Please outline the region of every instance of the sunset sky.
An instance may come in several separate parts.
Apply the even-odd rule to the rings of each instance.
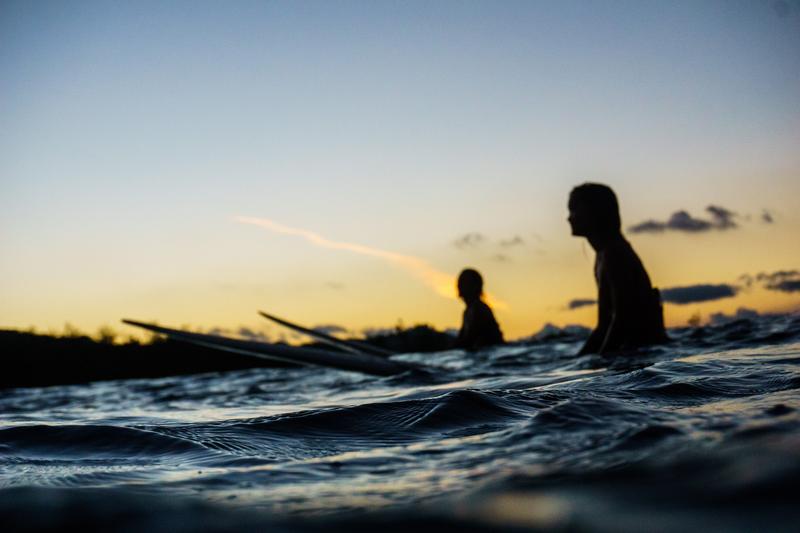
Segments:
[[[61,330],[66,322],[90,332],[105,324],[133,334],[118,319],[128,317],[193,328],[251,329],[279,334],[255,313],[260,308],[307,325],[338,325],[350,331],[424,323],[440,328],[459,327],[463,305],[452,297],[452,280],[465,265],[481,270],[502,328],[510,339],[532,334],[546,323],[593,325],[595,308],[575,301],[594,298],[593,252],[586,242],[570,236],[565,202],[572,187],[586,181],[606,182],[617,191],[628,237],[644,261],[655,285],[667,290],[666,318],[669,326],[745,307],[762,312],[800,309],[800,1],[635,1],[603,2],[196,2],[1,2],[0,15],[0,327]]]

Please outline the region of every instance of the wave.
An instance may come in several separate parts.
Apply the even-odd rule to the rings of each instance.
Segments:
[[[33,459],[127,461],[143,458],[149,459],[161,457],[169,457],[198,451],[200,447],[191,441],[135,428],[99,425],[29,425],[0,429],[0,454],[4,457],[29,458]]]
[[[559,337],[473,353],[412,354],[406,357],[440,369],[439,375],[372,378],[322,369],[257,369],[210,375],[110,382],[94,385],[11,390],[0,399],[0,487],[103,487],[114,490],[173,495],[196,495],[204,502],[217,502],[229,507],[257,505],[276,513],[313,512],[330,515],[344,511],[429,503],[476,492],[489,483],[499,495],[516,488],[516,479],[524,479],[523,488],[559,486],[574,496],[581,481],[596,483],[620,499],[611,482],[621,470],[645,472],[654,465],[665,465],[659,474],[640,474],[655,484],[687,454],[720,453],[726,457],[706,472],[723,476],[735,465],[733,448],[800,438],[800,322],[795,316],[766,317],[703,328],[672,331],[673,343],[625,358],[573,357],[579,339]],[[633,495],[646,482],[624,481]]]

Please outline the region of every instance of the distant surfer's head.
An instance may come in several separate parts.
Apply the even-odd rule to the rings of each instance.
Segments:
[[[621,229],[621,223],[617,198],[612,189],[606,185],[594,183],[585,183],[574,188],[571,192],[568,205],[569,211],[569,222],[574,236],[601,236],[619,233]]]
[[[458,278],[457,285],[459,295],[463,300],[467,301],[479,299],[483,292],[483,279],[479,272],[471,268],[465,268],[460,274]]]

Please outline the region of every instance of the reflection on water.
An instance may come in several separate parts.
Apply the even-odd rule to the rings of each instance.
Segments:
[[[137,508],[139,498],[157,497],[139,509],[145,523],[151,511],[186,518],[182,504],[160,498],[186,496],[193,505],[212,505],[233,524],[247,524],[252,512],[267,512],[271,520],[291,520],[296,513],[325,518],[345,527],[352,518],[347,512],[368,510],[402,523],[417,515],[455,525],[463,521],[472,525],[594,528],[600,524],[587,508],[613,516],[622,509],[659,517],[651,502],[667,502],[686,516],[707,519],[709,502],[686,497],[701,489],[719,500],[751,491],[737,511],[741,524],[770,523],[778,516],[797,516],[780,505],[797,489],[798,456],[800,433],[800,318],[777,315],[714,328],[674,331],[675,343],[625,358],[571,357],[579,342],[541,342],[467,354],[455,351],[401,356],[439,368],[432,376],[407,375],[379,378],[322,369],[276,369],[5,391],[0,399],[0,486],[5,495],[0,513],[42,508],[41,491],[51,487],[79,509],[87,488],[114,492],[116,504]],[[81,516],[95,517],[102,510],[92,507]],[[763,344],[780,332],[781,344]],[[762,494],[771,494],[767,511]],[[676,529],[687,523],[674,519]]]

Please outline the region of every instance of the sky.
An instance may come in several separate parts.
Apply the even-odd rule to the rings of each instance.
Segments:
[[[673,326],[744,308],[763,313],[800,309],[800,0],[749,1],[260,2],[29,2],[3,1],[0,9],[0,327],[59,331],[67,323],[90,332],[105,324],[133,334],[119,319],[127,317],[198,329],[251,330],[280,335],[255,314],[259,308],[307,325],[337,325],[351,332],[419,323],[457,329],[464,306],[453,297],[452,281],[463,267],[477,267],[506,336],[519,339],[548,324],[594,324],[594,289],[592,248],[569,234],[566,205],[571,188],[588,180],[610,184],[618,194],[626,233],[658,287],[666,290],[665,320]]]

